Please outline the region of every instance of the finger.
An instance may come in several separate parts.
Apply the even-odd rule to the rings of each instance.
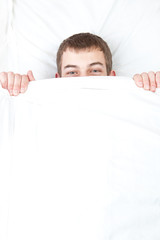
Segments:
[[[15,74],[12,72],[8,72],[8,90],[11,96],[13,95],[13,90],[14,82]]]
[[[156,77],[154,72],[149,72],[148,74],[150,86],[150,90],[153,92],[157,91],[156,90]]]
[[[21,85],[20,92],[23,93],[26,91],[29,83],[29,79],[27,75],[22,75]]]
[[[143,87],[143,80],[141,75],[139,74],[135,74],[133,78],[135,82],[135,84],[139,87]]]
[[[7,89],[8,85],[8,77],[6,72],[1,72],[0,75],[0,81],[2,88],[3,88]]]
[[[160,71],[156,73],[156,80],[157,88],[160,88]]]
[[[20,74],[15,74],[14,84],[13,89],[13,95],[16,96],[20,93],[20,89],[22,77]]]
[[[143,80],[144,88],[145,90],[149,90],[150,88],[149,79],[148,74],[144,72],[144,73],[141,74]]]
[[[29,78],[29,81],[34,81],[35,79],[31,70],[30,71],[29,70],[27,74]]]

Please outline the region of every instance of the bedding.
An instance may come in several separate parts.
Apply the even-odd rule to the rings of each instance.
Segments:
[[[154,93],[137,88],[132,79],[123,77],[85,77],[77,78],[46,79],[30,83],[27,93],[16,97],[10,97],[7,91],[0,89],[0,110],[1,114],[0,123],[0,151],[1,155],[0,166],[0,235],[2,240],[41,239],[80,239],[113,240],[160,239],[160,209],[159,205],[160,197],[160,176],[159,172],[160,166],[160,91],[158,90]]]

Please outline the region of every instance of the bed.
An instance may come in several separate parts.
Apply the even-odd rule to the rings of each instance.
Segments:
[[[124,240],[160,240],[160,234],[160,103],[160,89],[154,93],[137,88],[132,78],[133,74],[151,70],[158,71],[160,60],[160,35],[159,31],[160,11],[160,1],[136,1],[132,2],[127,0],[107,1],[86,0],[76,1],[69,0],[61,1],[48,0],[32,1],[19,0],[15,1],[0,1],[0,71],[12,71],[24,74],[31,68],[36,76],[36,81],[30,83],[27,92],[16,97],[10,97],[7,91],[0,87],[0,239],[5,240],[38,239],[61,239]],[[53,78],[56,71],[55,57],[59,43],[65,38],[77,32],[92,32],[101,36],[109,43],[113,56],[113,69],[117,72],[117,77],[91,77],[59,79]]]

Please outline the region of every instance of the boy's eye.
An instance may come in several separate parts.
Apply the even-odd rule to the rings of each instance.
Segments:
[[[99,69],[91,69],[91,73],[100,73],[102,71]]]
[[[68,75],[74,75],[78,73],[74,71],[73,71],[71,71],[66,74]]]

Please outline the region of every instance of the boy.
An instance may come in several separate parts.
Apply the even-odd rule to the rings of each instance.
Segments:
[[[103,39],[96,35],[88,33],[80,33],[72,36],[64,40],[61,44],[58,50],[57,55],[57,68],[58,72],[56,73],[55,77],[71,77],[94,76],[114,76],[116,75],[112,68],[112,56],[109,48],[107,44]],[[30,71],[25,75],[15,74],[11,72],[5,73],[4,72],[0,74],[0,80],[2,87],[8,90],[11,96],[16,96],[20,93],[24,93],[27,89],[29,82],[35,80],[32,71]],[[156,87],[160,87],[160,72],[155,73],[150,71],[149,73],[136,74],[133,78],[135,82],[138,87],[142,87],[146,90],[150,90],[155,93]]]

